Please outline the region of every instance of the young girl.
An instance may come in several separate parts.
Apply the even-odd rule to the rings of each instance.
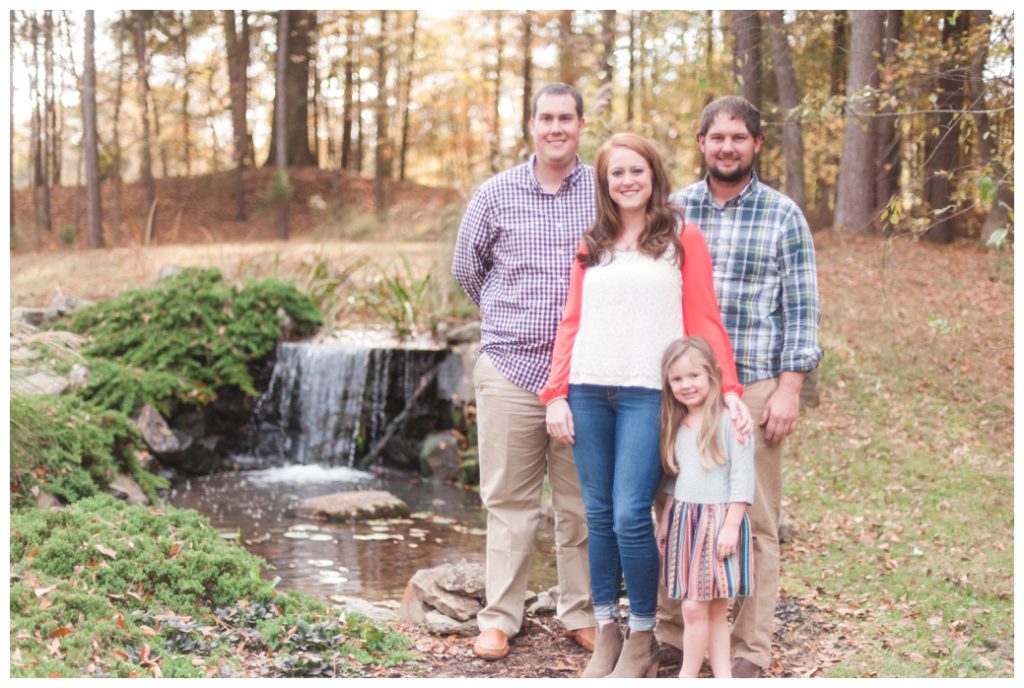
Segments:
[[[664,490],[670,494],[659,522],[658,545],[662,558],[661,577],[670,598],[681,599],[684,624],[682,677],[697,677],[707,651],[715,678],[731,678],[730,631],[727,617],[730,598],[750,595],[753,577],[750,529],[746,512],[754,497],[753,437],[741,445],[722,403],[722,372],[709,345],[702,337],[685,337],[670,344],[662,359],[661,459],[665,473],[676,478],[668,481]]]

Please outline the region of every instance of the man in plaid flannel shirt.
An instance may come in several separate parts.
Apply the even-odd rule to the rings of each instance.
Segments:
[[[477,617],[480,633],[473,647],[477,656],[498,660],[509,653],[508,639],[520,632],[530,559],[541,514],[542,487],[546,468],[555,514],[555,537],[559,590],[557,614],[567,630],[567,635],[588,649],[593,649],[594,621],[590,592],[585,511],[570,446],[549,438],[546,427],[546,409],[536,396],[547,380],[556,331],[567,293],[571,265],[582,234],[596,214],[594,171],[577,157],[580,132],[584,124],[582,96],[569,85],[552,83],[535,94],[530,123],[536,153],[527,162],[495,176],[480,187],[469,204],[458,233],[452,268],[453,276],[481,310],[481,347],[473,375],[476,393],[481,497],[488,512],[486,555],[486,606]]]
[[[770,662],[774,614],[778,594],[779,562],[778,532],[782,489],[782,441],[793,429],[799,416],[801,387],[807,374],[817,366],[823,354],[818,342],[819,307],[814,248],[808,225],[798,205],[759,181],[752,167],[763,142],[759,111],[739,96],[727,96],[710,103],[703,112],[698,139],[708,172],[706,179],[687,187],[669,199],[684,208],[686,220],[697,224],[705,236],[712,259],[716,294],[723,320],[733,346],[738,376],[744,387],[744,401],[759,424],[755,431],[756,496],[749,512],[754,543],[754,587],[752,597],[738,599],[731,639],[734,677],[757,677]],[[681,622],[678,604],[659,609],[658,639],[681,648]]]

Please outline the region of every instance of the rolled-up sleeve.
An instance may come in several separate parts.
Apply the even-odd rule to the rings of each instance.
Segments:
[[[808,226],[800,211],[788,213],[780,247],[780,262],[782,273],[783,346],[781,356],[781,371],[808,372],[816,368],[824,354],[818,339],[820,308],[815,255],[812,237]]]
[[[452,263],[452,276],[470,298],[479,306],[481,292],[487,274],[493,265],[492,250],[497,235],[492,218],[493,214],[486,185],[478,190],[472,199],[463,217],[458,233]]]

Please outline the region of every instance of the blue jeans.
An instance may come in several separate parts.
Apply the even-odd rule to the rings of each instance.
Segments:
[[[647,388],[570,384],[568,398],[575,431],[574,458],[585,505],[589,535],[588,553],[595,616],[599,619],[619,617],[618,604],[620,586],[624,574],[630,604],[629,627],[637,631],[653,630],[655,623],[659,562],[651,514],[652,502],[662,477],[659,450],[660,391]]]

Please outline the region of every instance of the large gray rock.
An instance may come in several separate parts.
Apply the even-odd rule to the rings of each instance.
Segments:
[[[446,591],[471,597],[482,599],[485,591],[485,567],[481,564],[472,564],[463,559],[458,564],[450,565],[441,574],[437,579],[438,586]]]
[[[426,613],[425,623],[428,632],[437,635],[446,635],[455,634],[465,636],[473,636],[480,632],[475,618],[461,622],[435,610],[431,610]]]
[[[438,398],[448,400],[454,403],[472,403],[475,399],[475,391],[472,373],[479,354],[479,341],[453,345],[450,354],[446,357],[438,371],[437,378],[437,392]]]
[[[405,502],[390,493],[382,491],[351,491],[331,494],[304,499],[299,503],[297,508],[300,515],[324,519],[331,521],[341,521],[408,516],[409,510]]]
[[[15,307],[11,309],[11,323],[25,323],[37,327],[59,319],[60,314],[57,309],[53,308]]]
[[[423,440],[419,455],[421,473],[428,477],[443,481],[455,481],[459,474],[459,467],[462,461],[460,450],[463,438],[459,432],[453,430],[431,434]]]
[[[399,615],[395,610],[379,606],[359,598],[340,595],[332,595],[329,599],[342,607],[346,610],[360,614],[368,618],[380,621],[395,621],[399,620]]]
[[[135,419],[136,426],[150,450],[157,454],[163,454],[177,452],[182,449],[181,443],[176,435],[171,429],[161,415],[153,406],[145,404]]]
[[[527,608],[528,613],[536,614],[553,613],[556,611],[558,596],[558,590],[556,586],[549,590],[540,592],[537,596],[536,600],[529,604]]]
[[[57,296],[51,301],[50,308],[57,312],[58,316],[63,316],[81,308],[91,305],[93,302],[74,296],[61,294]]]
[[[411,579],[407,584],[399,609],[399,616],[400,620],[419,625],[424,625],[426,621],[426,613],[431,610],[420,598]]]
[[[29,395],[58,395],[64,392],[69,386],[69,381],[47,369],[41,369],[33,371],[11,368],[11,387],[17,391]]]
[[[118,498],[123,500],[130,505],[145,505],[149,504],[149,500],[145,493],[131,475],[121,473],[108,486],[108,491]]]
[[[76,387],[82,387],[87,386],[89,374],[89,368],[83,364],[77,363],[72,366],[72,367],[68,374],[68,380],[71,386]]]
[[[480,601],[474,597],[450,592],[440,587],[438,580],[447,570],[451,565],[447,564],[431,569],[421,569],[412,577],[411,582],[421,601],[448,616],[460,621],[465,621],[476,616],[482,608]]]

